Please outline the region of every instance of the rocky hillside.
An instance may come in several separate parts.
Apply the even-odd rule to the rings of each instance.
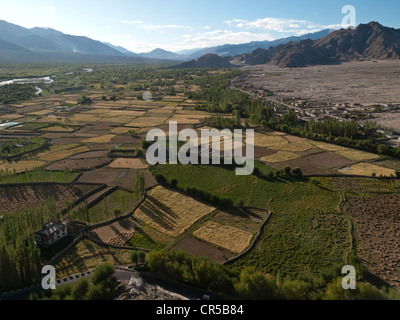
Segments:
[[[336,63],[343,61],[368,60],[391,60],[400,58],[400,29],[397,29],[385,27],[376,22],[371,22],[367,24],[360,24],[356,29],[341,29],[334,32],[323,38],[316,40],[305,40],[298,43],[293,42],[271,48],[267,50],[259,49],[247,54],[241,55],[234,58],[233,62],[237,64],[251,65],[268,63],[284,67],[302,67],[310,65],[316,65]]]

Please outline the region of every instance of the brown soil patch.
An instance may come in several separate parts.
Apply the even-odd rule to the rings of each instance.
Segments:
[[[307,157],[306,159],[310,161],[312,163],[321,167],[330,169],[331,168],[338,168],[349,165],[353,163],[352,161],[335,154],[330,152],[324,152],[322,153],[314,154]]]
[[[109,185],[114,185],[117,180],[120,173],[120,171],[118,170],[102,169],[99,169],[83,173],[83,175],[79,178],[78,182],[95,183],[103,183]]]
[[[368,198],[364,197],[350,197],[345,212],[349,215],[356,225],[357,241],[357,254],[366,264],[370,271],[387,281],[392,285],[400,289],[400,248],[398,242],[400,227],[400,217],[399,213],[400,201],[400,195],[396,194],[377,194]]]
[[[104,158],[90,158],[80,159],[82,158],[76,159],[68,159],[55,162],[48,166],[47,169],[56,171],[63,170],[67,167],[71,170],[86,170],[97,167],[107,165],[112,160],[106,157],[102,157]]]
[[[78,154],[71,157],[70,159],[84,159],[97,158],[106,157],[108,153],[109,152],[105,150],[101,150],[99,151],[94,151]]]
[[[292,160],[290,161],[282,162],[274,166],[280,169],[285,167],[288,166],[292,168],[299,167],[302,171],[304,175],[322,175],[333,174],[331,173],[333,172],[326,168],[321,167],[303,158],[299,158],[299,159]]]
[[[236,256],[229,251],[215,246],[211,244],[201,241],[192,237],[188,237],[181,241],[172,248],[172,250],[178,251],[182,250],[187,252],[198,257],[205,257],[209,258],[213,262],[223,263],[230,259]]]

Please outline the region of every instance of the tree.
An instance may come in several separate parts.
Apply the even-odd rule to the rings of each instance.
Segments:
[[[246,267],[241,271],[239,282],[235,284],[235,288],[237,292],[242,298],[250,300],[263,300],[274,299],[276,290],[276,284],[274,279],[268,277],[262,273],[257,271],[252,267]]]
[[[115,273],[115,269],[114,266],[109,263],[103,263],[96,267],[95,271],[94,271],[91,279],[93,284],[95,285],[99,284],[104,281],[108,279]]]
[[[142,250],[138,251],[138,263],[143,264],[145,263],[146,257],[146,252]]]
[[[119,209],[114,209],[113,212],[114,216],[117,218],[121,216],[122,215],[122,211]]]
[[[139,256],[138,251],[132,251],[130,254],[130,260],[133,264],[134,262],[137,267],[139,260]]]
[[[303,173],[301,169],[297,167],[292,169],[292,174],[294,177],[301,178],[303,175]]]
[[[72,288],[71,292],[71,296],[72,300],[84,300],[88,291],[89,287],[89,283],[87,279],[88,278],[81,278],[76,282]]]

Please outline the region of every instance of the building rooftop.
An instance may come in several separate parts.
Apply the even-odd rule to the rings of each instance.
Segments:
[[[39,232],[38,230],[37,234],[41,234],[47,236],[49,236],[53,234],[57,231],[65,227],[65,224],[61,223],[63,222],[55,221],[49,221],[43,225],[43,227]]]

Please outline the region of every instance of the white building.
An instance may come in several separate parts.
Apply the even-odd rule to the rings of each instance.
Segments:
[[[56,221],[50,221],[48,222],[42,226],[43,228],[39,231],[34,234],[34,238],[36,243],[39,245],[45,246],[49,246],[55,243],[61,239],[68,235],[67,225],[63,224],[62,222]]]

